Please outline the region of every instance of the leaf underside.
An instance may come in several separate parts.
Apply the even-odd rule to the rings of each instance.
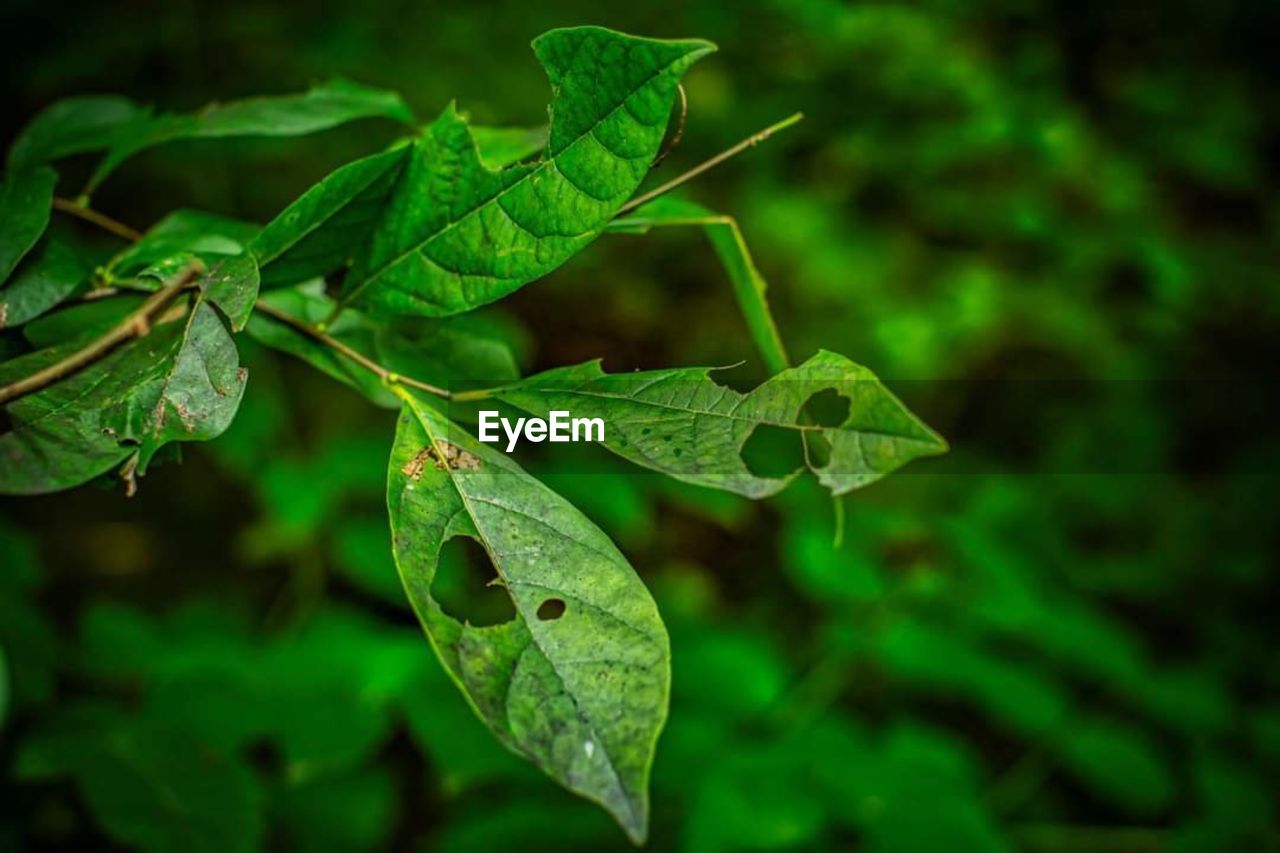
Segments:
[[[499,740],[572,791],[602,804],[638,844],[646,836],[648,816],[647,780],[657,738],[666,718],[670,680],[669,640],[651,596],[612,542],[577,510],[505,457],[471,438],[432,409],[408,398],[401,414],[389,467],[388,497],[396,561],[407,593],[438,655],[475,710]],[[444,612],[430,591],[442,546],[454,536],[469,536],[482,543],[516,608],[514,620],[485,628],[461,623]],[[547,619],[539,609],[551,599],[564,604],[560,617]]]

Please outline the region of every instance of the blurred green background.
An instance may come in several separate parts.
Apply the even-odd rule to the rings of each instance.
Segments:
[[[335,74],[401,91],[425,121],[454,97],[479,123],[532,125],[544,121],[548,87],[526,44],[551,27],[592,22],[644,35],[708,37],[722,48],[688,77],[688,132],[653,180],[664,179],[797,109],[807,121],[696,182],[688,195],[741,219],[793,357],[832,348],[877,371],[953,444],[953,451],[850,497],[843,545],[834,548],[831,503],[806,482],[763,504],[680,486],[600,457],[589,468],[556,454],[527,462],[613,536],[656,595],[673,639],[674,693],[654,772],[654,850],[1276,850],[1280,741],[1280,664],[1275,656],[1280,442],[1274,423],[1280,316],[1275,270],[1280,234],[1280,5],[1273,2],[934,0],[922,4],[697,0],[443,4],[342,0],[304,4],[5,0],[3,139],[42,106],[69,93],[119,92],[174,111],[243,95],[290,92]],[[391,560],[382,492],[394,418],[329,379],[240,338],[252,378],[238,420],[224,437],[148,474],[134,500],[100,488],[0,504],[0,848],[367,849],[623,849],[624,836],[595,806],[572,797],[494,744],[441,671],[406,606]],[[603,356],[610,370],[743,361],[759,374],[723,273],[699,233],[667,230],[644,237],[606,237],[558,272],[484,313],[515,341],[526,371]],[[95,196],[95,206],[142,228],[178,206],[263,221],[335,166],[385,146],[397,129],[373,121],[302,139],[171,145],[133,161]],[[443,576],[445,603],[477,618],[501,618],[501,592],[483,589],[460,549]]]

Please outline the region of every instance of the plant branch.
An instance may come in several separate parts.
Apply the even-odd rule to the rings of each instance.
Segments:
[[[798,112],[764,129],[654,189],[633,199],[619,209],[616,216],[620,217],[650,201],[674,189],[742,152],[768,139],[774,134],[792,126],[803,119],[803,114]]]
[[[45,387],[103,357],[120,344],[149,330],[149,321],[155,312],[166,305],[199,274],[189,269],[159,291],[118,326],[90,345],[61,362],[0,390],[0,405]],[[402,384],[443,398],[459,401],[485,399],[490,391],[483,389],[452,394],[446,389],[395,373],[323,331],[345,307],[339,301],[329,317],[316,327],[258,300],[255,309],[332,349],[374,374],[389,385]],[[795,113],[747,138],[667,182],[623,205],[614,217],[620,217],[681,185],[802,120],[803,113]],[[142,233],[89,207],[57,196],[53,201],[53,208],[91,223],[121,238],[135,242],[142,237]],[[684,106],[682,118],[673,143],[682,135]],[[174,286],[180,278],[184,280],[179,288]]]
[[[452,396],[448,390],[389,370],[358,351],[321,330],[258,299],[254,308],[276,321],[286,325],[337,352],[375,375],[388,384],[400,384],[448,399]],[[54,198],[53,207],[96,225],[124,239],[135,242],[142,237],[142,233],[93,209],[62,198]],[[30,389],[21,390],[12,396],[6,396],[11,390],[35,381],[62,364],[61,363],[0,390],[0,405],[52,383],[80,367],[49,378]],[[135,322],[140,313],[150,318],[159,308],[147,309],[153,300],[149,300],[122,322],[122,326]],[[104,352],[91,357],[86,363],[101,357],[128,338],[128,335],[110,344]],[[94,298],[117,294],[119,290],[105,288],[94,294]],[[99,345],[118,329],[89,345],[93,347]],[[162,291],[157,292],[154,299],[169,289],[167,285]],[[194,278],[194,273],[185,283],[187,284]],[[83,353],[77,353],[72,359],[79,357]]]
[[[192,263],[177,274],[114,327],[98,338],[60,361],[0,389],[0,405],[8,404],[73,375],[91,364],[104,358],[125,342],[149,334],[153,320],[166,309],[181,293],[190,288],[202,270],[202,266]]]
[[[452,396],[448,390],[391,371],[348,345],[313,326],[260,300],[255,304],[255,309],[267,316],[334,350],[377,376],[386,383],[392,385],[399,384],[418,389],[446,399]]]
[[[52,208],[95,225],[121,238],[135,243],[142,237],[142,233],[114,219],[86,206],[65,198],[55,197],[52,202]]]

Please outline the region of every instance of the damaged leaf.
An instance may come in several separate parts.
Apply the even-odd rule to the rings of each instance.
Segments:
[[[914,459],[945,452],[947,443],[915,417],[870,371],[833,352],[821,351],[800,366],[783,371],[745,395],[712,381],[707,368],[685,368],[608,375],[598,361],[548,371],[494,392],[495,398],[545,418],[552,409],[567,410],[580,417],[600,417],[606,421],[605,446],[628,460],[693,484],[720,488],[756,499],[781,491],[797,474],[773,479],[752,474],[742,458],[742,449],[756,428],[779,427],[810,436],[819,435],[829,443],[829,459],[821,467],[812,458],[808,464],[822,484],[838,495],[872,483]],[[839,425],[821,426],[806,423],[801,414],[810,397],[830,389],[849,401],[849,413]]]
[[[577,510],[505,457],[471,438],[432,409],[406,397],[389,466],[388,497],[396,560],[404,586],[437,654],[482,720],[505,745],[534,763],[567,788],[605,806],[637,844],[645,838],[648,822],[648,778],[656,741],[666,717],[670,681],[669,640],[652,599],[635,572],[607,537]],[[482,543],[516,608],[514,620],[484,628],[461,623],[446,613],[431,594],[442,546],[455,536],[469,536]]]
[[[0,436],[0,493],[35,494],[73,487],[114,469],[136,455],[128,470],[142,476],[155,452],[168,442],[209,440],[217,436],[232,422],[247,380],[228,329],[215,311],[202,301],[176,320],[155,326],[146,336],[120,347],[105,358],[59,382],[6,406],[12,428]],[[77,340],[0,364],[0,384],[6,384],[66,357],[85,343]]]

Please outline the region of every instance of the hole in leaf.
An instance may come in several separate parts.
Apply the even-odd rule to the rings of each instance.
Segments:
[[[780,478],[789,475],[804,464],[804,451],[801,436],[797,430],[766,424],[755,427],[743,446],[742,458],[749,471],[757,477]]]
[[[442,547],[436,574],[431,587],[431,595],[450,616],[479,627],[505,623],[515,618],[515,608],[508,592],[497,580],[498,576],[487,553],[478,541],[466,536],[458,536],[451,539]]]
[[[708,378],[715,384],[735,391],[742,394],[748,394],[769,378],[760,374],[759,368],[744,362],[727,367],[715,369],[708,372]]]
[[[815,426],[827,428],[838,428],[848,420],[850,411],[850,399],[840,394],[833,389],[825,389],[810,396],[802,407],[803,418]],[[818,431],[810,430],[805,435],[808,452],[808,461],[813,468],[818,469],[826,467],[831,461],[832,450],[829,440]]]
[[[810,396],[803,408],[812,423],[818,426],[830,428],[837,428],[843,425],[849,416],[850,408],[850,401],[848,397],[841,395],[834,389],[826,389]]]
[[[565,612],[566,608],[566,604],[562,599],[554,598],[549,598],[541,603],[536,612],[537,618],[542,621],[552,621],[561,618]]]

